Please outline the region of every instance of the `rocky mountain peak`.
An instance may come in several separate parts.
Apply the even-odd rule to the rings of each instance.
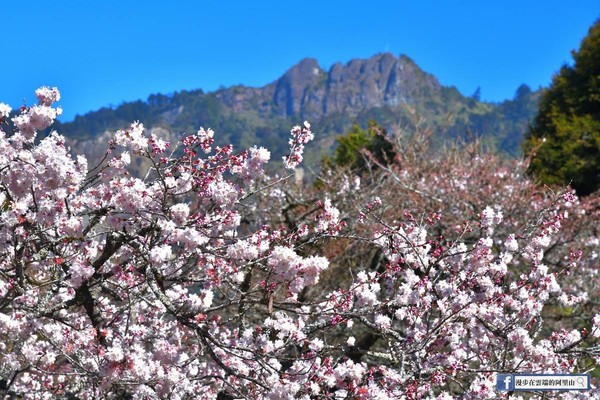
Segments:
[[[324,72],[320,67],[316,59],[310,58],[305,58],[291,68],[279,79],[275,82],[275,90],[273,96],[273,102],[277,110],[278,114],[288,116],[301,114],[305,96],[309,93],[311,88],[315,87]]]
[[[309,80],[314,77],[319,75],[323,71],[319,65],[317,60],[313,58],[305,58],[289,69],[284,75],[294,79],[305,80]]]
[[[381,53],[367,59],[354,59],[345,64],[337,63],[332,66],[327,73],[322,70],[315,59],[307,58],[295,65],[274,83],[273,99],[278,115],[287,116],[297,115],[306,118],[321,117],[328,114],[337,112],[355,115],[366,108],[389,106],[394,107],[405,103],[409,104],[424,93],[439,91],[441,87],[437,79],[421,70],[411,59],[405,56],[397,57],[390,53]]]

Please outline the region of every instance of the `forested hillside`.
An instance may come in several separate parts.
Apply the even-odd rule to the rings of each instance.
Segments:
[[[103,134],[127,127],[132,121],[139,120],[147,128],[156,130],[162,135],[175,139],[185,132],[196,132],[200,126],[218,131],[217,144],[231,143],[238,148],[256,145],[269,145],[277,160],[286,152],[288,127],[308,119],[316,130],[319,151],[310,152],[307,156],[308,165],[315,165],[324,154],[330,153],[336,137],[348,131],[355,122],[365,127],[369,120],[374,120],[391,132],[413,129],[417,125],[433,130],[433,141],[438,145],[460,138],[471,139],[478,136],[488,148],[513,156],[520,154],[520,144],[530,122],[536,113],[539,94],[525,85],[518,88],[513,99],[498,104],[484,102],[479,99],[479,92],[467,98],[454,87],[441,85],[435,76],[423,71],[411,58],[384,53],[368,59],[355,59],[343,65],[338,63],[325,70],[313,59],[304,59],[272,83],[260,88],[236,86],[209,92],[198,90],[185,90],[169,94],[153,94],[144,101],[129,102],[113,108],[105,108],[77,117],[71,122],[53,127],[71,138],[74,147],[89,154],[94,152]]]

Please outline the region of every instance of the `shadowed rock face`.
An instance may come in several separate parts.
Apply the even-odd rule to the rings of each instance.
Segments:
[[[320,67],[315,59],[304,59],[285,73],[281,78],[264,88],[266,97],[273,90],[272,98],[276,114],[283,116],[321,117],[336,112],[354,115],[367,108],[387,106],[394,107],[403,104],[410,104],[425,91],[435,92],[440,90],[440,85],[436,78],[423,72],[412,60],[404,56],[397,58],[388,52],[368,59],[355,59],[344,65],[336,62],[327,73]]]
[[[302,61],[290,69],[279,79],[274,83],[275,87],[273,97],[273,101],[275,108],[275,112],[279,115],[291,116],[292,115],[299,115],[308,102],[321,100],[321,96],[317,95],[312,89],[319,92],[319,80],[323,73],[315,59],[307,58]]]

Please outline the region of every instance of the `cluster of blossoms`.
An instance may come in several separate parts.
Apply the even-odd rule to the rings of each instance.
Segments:
[[[0,103],[0,117],[4,119],[9,117],[12,110],[12,108],[8,105],[4,103]]]
[[[316,231],[319,232],[325,232],[327,231],[333,233],[340,232],[338,231],[346,225],[339,220],[340,212],[337,208],[333,206],[329,198],[325,198],[323,205],[323,211],[316,218],[317,222]]]
[[[305,145],[309,142],[314,139],[314,135],[311,131],[311,127],[309,123],[305,121],[303,127],[297,126],[293,127],[290,133],[292,137],[289,141],[290,149],[290,154],[283,157],[286,168],[293,169],[299,165],[302,162]]]
[[[521,227],[513,218],[524,216],[490,195],[491,202],[453,217],[454,208],[478,204],[455,199],[453,189],[470,183],[457,170],[451,183],[436,175],[401,173],[391,167],[365,179],[338,179],[344,190],[328,185],[324,192],[270,181],[262,169],[271,157],[267,149],[255,147],[236,154],[231,146],[215,147],[213,131],[202,129],[171,146],[136,122],[127,130],[116,132],[103,164],[89,169],[85,156],[71,157],[63,137],[54,132],[36,142],[37,131],[49,127],[59,111],[51,105],[60,98],[57,89],[39,89],[39,103],[12,117],[13,129],[4,120],[0,134],[0,394],[5,397],[59,398],[223,398],[272,399],[313,398],[396,399],[503,398],[495,389],[494,372],[583,372],[599,365],[600,314],[589,310],[585,291],[590,281],[578,282],[570,271],[583,265],[586,271],[593,271],[587,255],[572,248],[566,261],[551,252],[569,223],[565,209],[576,207],[577,199],[569,194],[533,203],[534,212]],[[313,136],[307,123],[292,130],[291,151],[285,166],[294,168],[301,160],[304,146]],[[577,325],[558,325],[547,316],[564,311],[559,302],[563,299],[582,309]],[[390,181],[434,207],[419,219],[409,200],[399,197]],[[129,170],[133,157],[141,158],[149,168],[136,176]],[[563,398],[599,395],[597,388],[583,394],[564,393]],[[440,208],[441,191],[457,206]],[[10,118],[10,108],[0,104],[2,119]],[[349,181],[360,187],[364,195],[350,189]],[[582,289],[576,299],[570,288]],[[427,192],[428,183],[439,192]],[[594,244],[591,236],[580,242]]]
[[[149,137],[145,137],[145,132],[143,124],[136,122],[130,125],[130,129],[125,131],[121,130],[116,131],[114,141],[116,144],[130,148],[134,153],[139,153],[148,149],[151,149],[152,154],[156,155],[164,153],[170,145],[169,143],[158,137],[153,134]]]
[[[23,137],[24,142],[33,142],[37,131],[42,130],[50,126],[56,117],[62,113],[62,108],[53,108],[52,104],[60,99],[59,91],[55,88],[51,89],[43,87],[37,90],[35,95],[38,99],[38,105],[23,108],[21,114],[11,119],[18,129],[17,134]],[[10,110],[5,107],[4,113]]]
[[[281,246],[277,246],[272,251],[269,258],[268,264],[272,269],[272,274],[270,281],[287,283],[287,288],[288,296],[297,298],[297,296],[304,288],[314,285],[318,282],[320,273],[329,267],[329,263],[326,258],[318,256],[314,256],[303,258],[296,254],[292,248]]]

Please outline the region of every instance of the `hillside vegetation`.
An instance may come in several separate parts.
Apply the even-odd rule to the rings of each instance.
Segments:
[[[364,127],[373,119],[390,132],[425,126],[433,131],[432,141],[439,147],[458,138],[465,139],[480,138],[487,148],[513,156],[520,155],[520,144],[531,120],[536,115],[539,93],[524,85],[518,88],[513,99],[497,104],[480,101],[478,93],[470,97],[463,96],[455,87],[442,86],[433,75],[423,71],[411,58],[384,53],[365,59],[356,59],[344,64],[336,63],[327,71],[320,67],[316,59],[304,59],[272,83],[260,88],[236,86],[209,92],[194,90],[152,95],[145,101],[126,102],[115,108],[105,108],[77,117],[72,122],[59,124],[55,128],[71,139],[74,147],[89,154],[95,151],[102,136],[127,127],[133,120],[139,120],[148,129],[157,130],[160,135],[175,139],[186,133],[196,132],[201,126],[219,131],[218,144],[232,143],[237,149],[257,145],[270,146],[277,161],[286,153],[288,127],[308,119],[315,128],[320,151],[306,155],[306,165],[315,167],[324,154],[331,154],[336,137],[349,131],[354,124]]]

